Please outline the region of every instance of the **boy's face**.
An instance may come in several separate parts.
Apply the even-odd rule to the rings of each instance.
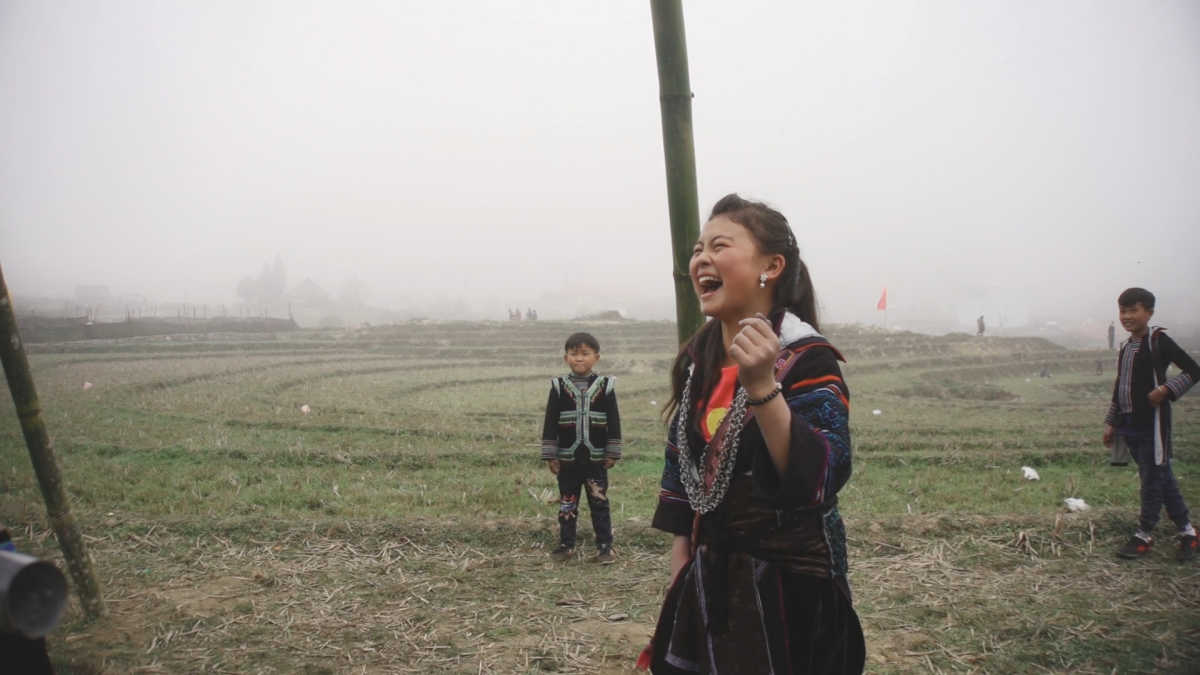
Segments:
[[[599,352],[586,345],[581,345],[567,350],[564,356],[564,360],[574,374],[582,376],[590,373],[596,363],[599,359]]]
[[[1131,306],[1119,306],[1119,317],[1124,329],[1128,331],[1131,335],[1140,336],[1146,332],[1149,321],[1153,314],[1153,310],[1146,308],[1142,303],[1138,302]]]

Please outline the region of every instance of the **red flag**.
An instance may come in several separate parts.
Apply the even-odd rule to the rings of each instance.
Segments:
[[[887,310],[887,291],[886,287],[885,287],[879,300],[877,304],[877,310]]]

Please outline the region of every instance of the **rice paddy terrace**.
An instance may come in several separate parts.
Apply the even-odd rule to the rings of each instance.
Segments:
[[[49,642],[61,672],[626,672],[652,627],[667,568],[666,537],[647,527],[656,496],[664,432],[659,418],[675,343],[674,325],[663,322],[563,323],[543,322],[422,322],[346,331],[161,336],[30,345],[31,358],[46,417],[108,604],[108,617],[86,624],[74,608]],[[1109,467],[1098,437],[1113,378],[1113,353],[1068,350],[1041,339],[920,335],[834,325],[825,331],[847,358],[856,473],[840,496],[851,539],[851,581],[868,639],[869,671],[1086,672],[1187,672],[1200,658],[1200,567],[1174,564],[1165,522],[1152,559],[1123,564],[1112,557],[1137,514],[1137,479],[1132,468]],[[627,451],[611,475],[618,562],[612,566],[554,565],[545,553],[554,542],[555,480],[535,458],[548,377],[560,371],[563,339],[583,328],[602,342],[601,371],[617,375]],[[12,408],[0,427],[0,519],[13,529],[22,550],[58,557]],[[1184,399],[1177,407],[1177,471],[1185,496],[1196,504],[1199,399]],[[1069,514],[1062,499],[1085,498],[1092,510]],[[1023,480],[1021,466],[1036,467],[1040,481]]]

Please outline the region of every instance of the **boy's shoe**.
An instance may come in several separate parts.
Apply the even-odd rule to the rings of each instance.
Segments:
[[[592,562],[602,564],[611,564],[615,562],[615,555],[612,550],[611,546],[603,546],[597,548],[597,553],[591,560]]]
[[[1200,546],[1200,539],[1194,534],[1192,535],[1182,535],[1179,539],[1179,547],[1176,558],[1180,562],[1186,562],[1191,560],[1195,557]]]
[[[559,562],[564,562],[574,557],[574,548],[563,545],[560,545],[550,553],[552,559]]]
[[[1152,542],[1144,540],[1138,536],[1134,535],[1117,551],[1117,555],[1122,558],[1130,559],[1134,559],[1143,557],[1149,553],[1152,546]]]

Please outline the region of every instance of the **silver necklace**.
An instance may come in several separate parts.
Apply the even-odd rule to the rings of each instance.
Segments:
[[[694,462],[688,443],[688,419],[691,407],[690,392],[694,367],[690,371],[681,395],[675,445],[679,450],[680,474],[692,508],[702,514],[709,513],[720,504],[727,492],[740,445],[740,436],[745,423],[747,408],[747,392],[739,386],[727,415],[728,427],[722,441],[722,457],[711,489],[706,489],[699,469]],[[701,456],[701,466],[706,466],[712,450],[711,443],[706,443]]]

